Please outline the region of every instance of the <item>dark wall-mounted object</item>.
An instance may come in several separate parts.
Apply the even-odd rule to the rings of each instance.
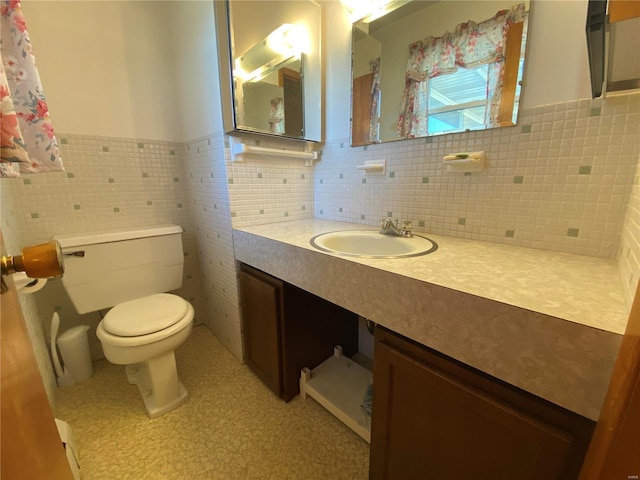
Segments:
[[[586,32],[589,60],[589,64],[593,99],[609,93],[618,92],[627,92],[640,89],[640,58],[637,53],[640,46],[640,2],[633,0],[589,0],[587,13]]]
[[[592,89],[592,97],[596,98],[601,96],[603,92],[606,53],[605,48],[605,38],[607,22],[606,10],[607,4],[607,0],[589,0],[587,15],[586,29],[586,33],[589,61],[589,66]]]

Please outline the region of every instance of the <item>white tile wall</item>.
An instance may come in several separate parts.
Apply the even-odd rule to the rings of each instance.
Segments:
[[[4,181],[3,188],[9,191],[8,196],[20,199],[15,202],[10,213],[20,224],[26,237],[32,241],[47,241],[52,235],[165,222],[173,222],[182,225],[189,221],[185,204],[186,193],[180,147],[177,143],[95,136],[59,134],[66,172],[56,172],[39,175],[26,175],[13,182]]]
[[[36,363],[41,374],[50,405],[55,408],[55,396],[54,392],[57,387],[56,379],[47,348],[49,340],[45,333],[39,320],[38,311],[38,307],[32,295],[22,294],[18,294],[19,299],[25,320],[28,336],[33,346]]]
[[[208,325],[221,341],[238,359],[242,360],[242,346],[235,263],[232,241],[231,213],[225,162],[224,141],[222,133],[188,141],[185,145],[185,161],[188,184],[189,205],[198,245],[198,256],[205,309],[209,312]]]
[[[594,256],[613,258],[617,252],[626,204],[640,153],[640,94],[608,98],[604,104],[588,100],[542,106],[522,112],[518,126],[487,131],[456,134],[355,148],[350,147],[347,138],[327,143],[315,171],[315,217],[375,225],[383,216],[412,220],[417,231]],[[490,166],[485,172],[469,174],[446,172],[441,163],[445,154],[486,150]],[[354,168],[365,160],[387,159],[387,172],[384,176],[366,175]]]
[[[314,167],[305,166],[304,160],[281,158],[274,156],[249,156],[242,162],[231,163],[231,156],[227,147],[228,184],[231,201],[231,213],[233,226],[237,227],[309,218],[313,218],[313,183]],[[241,136],[241,140],[249,144],[264,147],[304,151],[304,143],[267,137],[253,137]]]
[[[228,140],[221,132],[186,142],[185,161],[188,183],[189,205],[197,238],[204,302],[209,313],[209,326],[214,333],[237,358],[242,359],[242,341],[236,271],[232,240],[232,227],[313,217],[313,168],[304,166],[302,161],[267,157],[251,158],[242,163],[231,163]],[[242,140],[255,145],[274,147],[303,148],[302,144],[262,137],[252,138],[244,136]]]
[[[55,235],[133,226],[174,223],[184,227],[185,270],[183,286],[177,293],[192,302],[196,310],[196,322],[207,322],[207,312],[201,307],[200,280],[196,249],[196,237],[193,231],[187,203],[187,189],[181,143],[151,140],[63,134],[58,134],[66,171],[24,176],[18,179],[2,179],[2,232],[15,232],[8,247],[10,253],[18,253],[23,246],[47,241]],[[88,324],[94,328],[100,319],[98,314],[77,315],[58,280],[48,283],[43,290],[34,295],[37,308],[30,310],[30,314],[37,315],[38,321],[48,336],[52,312],[59,311],[61,318],[61,330],[80,324]],[[99,343],[94,341],[92,347],[93,358],[101,356]]]
[[[629,304],[631,304],[635,294],[635,290],[640,278],[640,156],[638,156],[638,163],[623,226],[622,235],[618,260],[623,286]]]

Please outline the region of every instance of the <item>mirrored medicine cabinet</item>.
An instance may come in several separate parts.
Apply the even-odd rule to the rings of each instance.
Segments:
[[[394,0],[383,16],[375,15],[358,19],[353,17],[352,48],[352,99],[351,146],[380,143],[441,134],[512,126],[516,124],[525,60],[530,2],[509,0],[466,1],[446,0],[440,1]]]
[[[320,38],[321,7],[316,2],[300,0],[274,1],[227,0],[214,2],[224,126],[226,133],[245,132],[309,141],[321,141],[321,83]]]

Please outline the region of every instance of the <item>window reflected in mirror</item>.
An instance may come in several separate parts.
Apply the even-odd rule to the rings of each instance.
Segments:
[[[397,9],[374,20],[366,19],[355,23],[353,29],[352,146],[362,145],[442,134],[516,125],[526,48],[528,4],[499,1],[472,2],[444,0],[432,2],[419,1],[405,2]]]

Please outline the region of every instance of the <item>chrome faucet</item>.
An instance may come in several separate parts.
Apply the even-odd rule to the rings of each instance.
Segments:
[[[385,218],[381,220],[380,227],[380,233],[400,236],[408,238],[413,237],[412,228],[412,221],[402,221],[402,227],[398,227],[398,220],[393,220],[390,218]]]

